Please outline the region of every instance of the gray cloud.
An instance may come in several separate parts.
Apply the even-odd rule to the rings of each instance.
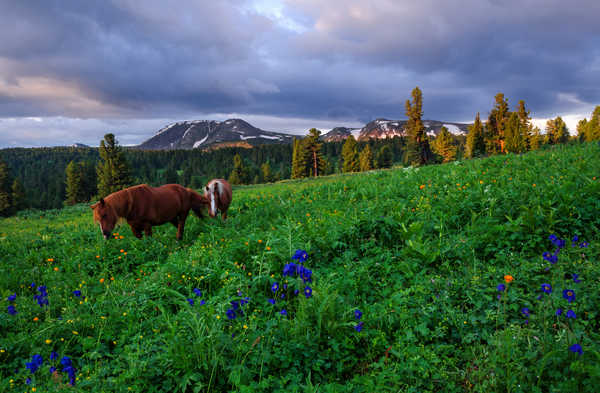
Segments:
[[[269,0],[179,1],[168,4],[157,0],[140,2],[129,0],[99,2],[39,1],[3,3],[0,21],[0,114],[0,146],[59,144],[100,139],[106,131],[123,132],[125,144],[140,142],[167,122],[181,119],[217,117],[235,113],[240,117],[257,119],[259,128],[297,131],[298,124],[358,124],[378,117],[403,118],[405,101],[416,84],[423,90],[425,118],[467,122],[479,111],[485,118],[498,91],[504,92],[513,106],[522,98],[539,118],[589,113],[600,100],[598,77],[600,69],[600,3],[593,0],[579,0],[576,7],[555,0],[443,1],[428,0],[420,2],[345,0]],[[30,117],[43,118],[41,122],[25,119]]]

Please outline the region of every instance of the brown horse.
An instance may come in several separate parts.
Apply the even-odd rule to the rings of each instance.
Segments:
[[[125,219],[138,239],[142,237],[142,230],[148,236],[152,236],[152,226],[161,225],[168,222],[172,223],[177,229],[177,239],[180,240],[183,236],[186,219],[191,208],[198,217],[202,217],[202,210],[208,206],[208,200],[202,195],[195,191],[177,184],[168,184],[156,188],[143,184],[124,189],[111,194],[90,207],[94,210],[94,221],[99,223],[102,233],[107,240],[119,219]]]
[[[219,210],[224,221],[227,217],[227,211],[232,199],[232,189],[229,183],[223,179],[213,179],[206,185],[204,192],[204,196],[210,203],[208,209],[210,216],[214,218],[217,214]]]

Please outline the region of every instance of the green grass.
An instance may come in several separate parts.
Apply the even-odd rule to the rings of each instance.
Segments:
[[[600,219],[600,147],[593,143],[414,169],[398,169],[237,188],[227,222],[189,217],[183,242],[176,241],[174,226],[156,227],[152,238],[135,239],[127,225],[116,228],[117,239],[104,241],[87,205],[46,212],[29,211],[0,222],[0,391],[63,391],[68,380],[57,361],[68,355],[77,371],[76,391],[118,391],[253,392],[496,391],[523,392],[595,391],[600,378],[599,290]],[[309,251],[305,266],[313,271],[312,297],[303,296],[306,284],[296,277],[282,276],[282,270],[298,248]],[[554,252],[550,233],[567,240],[555,266],[542,259],[542,252]],[[49,306],[41,308],[33,298],[31,283],[47,286]],[[242,315],[230,321],[225,314],[231,302],[249,298]],[[41,354],[45,362],[34,375],[24,366],[34,354]],[[555,316],[557,307],[575,310],[576,319]],[[7,297],[15,292],[17,315],[9,315]],[[268,302],[274,281],[281,285],[274,306]],[[563,289],[574,289],[577,299],[570,304],[562,296]],[[363,330],[357,333],[354,310],[362,310]],[[496,288],[509,273],[514,279],[501,294]],[[587,248],[571,247],[573,235],[590,244]],[[550,282],[554,290],[549,296],[541,292],[540,284]],[[576,342],[584,348],[581,356],[567,349]],[[52,379],[48,367],[57,366],[59,373]],[[523,306],[532,310],[528,318],[520,312]],[[60,355],[56,361],[48,360],[52,350]],[[579,273],[580,283],[572,282],[571,273]],[[202,290],[202,298],[193,294],[193,288]],[[84,300],[72,294],[81,289]]]

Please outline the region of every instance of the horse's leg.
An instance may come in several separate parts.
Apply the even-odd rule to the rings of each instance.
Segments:
[[[186,212],[179,218],[179,222],[177,234],[177,239],[180,240],[183,238],[184,229],[185,225],[186,217],[187,219],[188,212]]]
[[[141,228],[138,227],[135,223],[129,222],[128,223],[130,226],[135,237],[139,239],[142,238]]]
[[[223,211],[222,210],[221,216],[222,214],[222,220],[225,221],[227,217],[227,209]]]

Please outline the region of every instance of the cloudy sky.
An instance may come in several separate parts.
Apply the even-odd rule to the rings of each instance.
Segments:
[[[486,118],[497,92],[504,92],[512,108],[522,98],[541,125],[547,117],[564,116],[573,133],[577,119],[588,117],[600,100],[600,1],[592,0],[559,1],[555,0],[245,0],[146,0],[82,1],[78,0],[1,1],[0,15],[0,147],[62,145],[80,142],[96,146],[105,133],[114,132],[121,144],[139,144],[168,123],[181,120],[242,118],[265,130],[302,133],[312,126],[325,129],[340,125],[359,126],[375,118],[404,119],[404,103],[416,85],[424,92],[424,118],[469,123],[479,111]]]

